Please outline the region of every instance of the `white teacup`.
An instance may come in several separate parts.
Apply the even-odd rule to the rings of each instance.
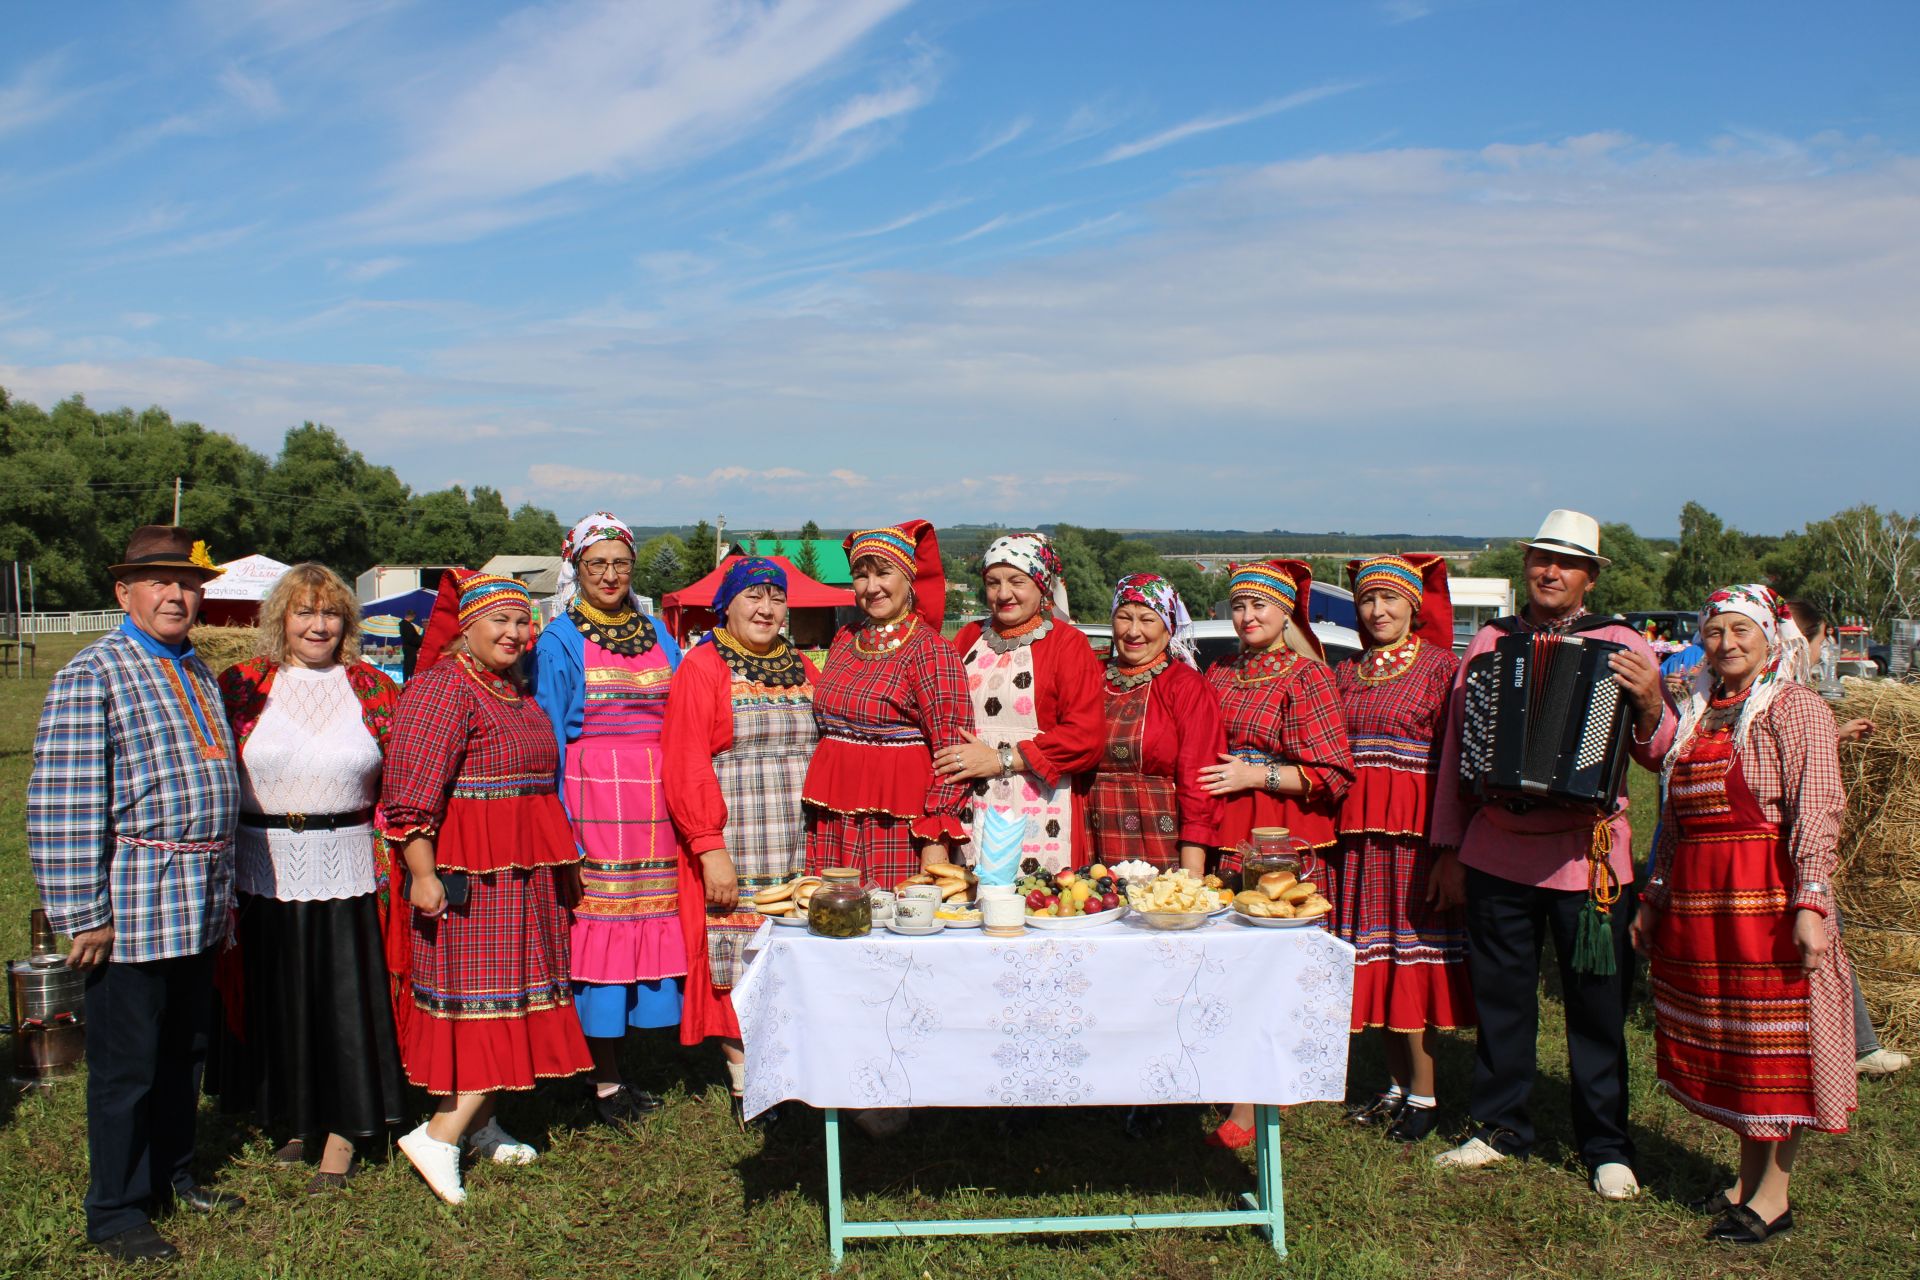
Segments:
[[[979,902],[982,918],[983,930],[995,932],[1024,930],[1024,902],[1010,892],[1006,895],[982,896]]]
[[[922,928],[931,926],[934,921],[939,898],[916,895],[903,895],[896,901],[894,919],[899,926],[910,928]]]
[[[869,892],[872,919],[875,924],[882,924],[895,917],[897,900],[894,892],[876,888]]]
[[[943,898],[943,891],[939,886],[931,885],[908,885],[900,888],[898,896],[901,901],[911,898],[924,898],[937,904]]]

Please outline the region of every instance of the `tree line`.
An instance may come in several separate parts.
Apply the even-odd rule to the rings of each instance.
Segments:
[[[52,610],[97,608],[111,597],[106,571],[138,525],[171,520],[175,476],[184,478],[180,522],[200,534],[220,560],[256,551],[283,561],[317,560],[351,576],[380,563],[481,565],[497,554],[556,555],[566,526],[549,510],[525,502],[510,510],[499,491],[485,486],[415,492],[389,467],[371,464],[328,427],[309,422],[288,431],[275,458],[194,422],[177,422],[163,409],[96,411],[77,395],[45,411],[0,389],[0,560],[32,565],[37,608]],[[1698,608],[1711,589],[1735,581],[1768,581],[1791,598],[1813,599],[1837,617],[1859,617],[1884,636],[1887,620],[1920,612],[1920,519],[1861,505],[1783,535],[1744,534],[1695,502],[1681,510],[1679,539],[1647,539],[1623,523],[1603,525],[1603,547],[1613,561],[1597,584],[1592,607],[1615,612]],[[1447,537],[1202,531],[1141,532],[1058,524],[1045,526],[1060,553],[1074,612],[1084,618],[1104,612],[1114,582],[1126,573],[1149,569],[1171,578],[1196,617],[1206,616],[1224,597],[1227,576],[1166,555],[1256,547],[1267,551],[1348,549],[1357,554],[1419,543],[1422,550],[1485,545],[1482,540]],[[634,586],[655,600],[710,572],[717,534],[704,520],[691,528],[638,529]],[[940,530],[954,613],[978,612],[978,559],[1004,526],[958,523]],[[1501,543],[1473,559],[1470,574],[1512,578],[1521,597],[1519,548]],[[1313,558],[1316,578],[1343,584],[1345,555]],[[749,551],[783,534],[729,532],[736,547]],[[818,577],[812,547],[801,548],[795,566]],[[794,535],[804,540],[823,536],[811,520]]]

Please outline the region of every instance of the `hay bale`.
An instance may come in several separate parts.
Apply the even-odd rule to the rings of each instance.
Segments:
[[[191,630],[190,639],[199,657],[217,674],[256,653],[258,640],[258,628],[201,626]]]
[[[1875,733],[1865,741],[1841,745],[1840,760],[1849,803],[1841,837],[1835,891],[1845,917],[1844,940],[1883,1042],[1920,1045],[1920,686],[1890,681],[1848,679],[1836,713],[1843,722],[1862,716],[1875,722]]]

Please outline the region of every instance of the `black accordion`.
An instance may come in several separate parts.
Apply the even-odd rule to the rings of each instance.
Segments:
[[[1467,664],[1461,750],[1461,793],[1482,801],[1527,808],[1534,803],[1606,813],[1613,809],[1629,758],[1633,714],[1607,659],[1628,648],[1624,644],[1576,635],[1523,633],[1503,635],[1491,650]]]

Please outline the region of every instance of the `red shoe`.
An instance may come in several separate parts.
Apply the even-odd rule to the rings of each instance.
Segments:
[[[1229,1120],[1224,1120],[1216,1130],[1205,1138],[1205,1142],[1211,1146],[1232,1150],[1242,1149],[1252,1144],[1255,1140],[1256,1134],[1250,1129],[1244,1128]]]

